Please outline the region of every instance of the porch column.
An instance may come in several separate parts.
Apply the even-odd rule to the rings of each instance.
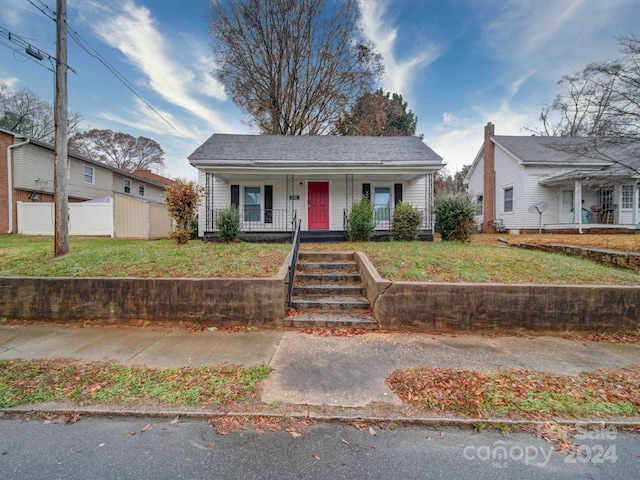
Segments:
[[[574,219],[577,215],[578,233],[583,234],[582,227],[582,185],[580,181],[575,181],[574,188]]]
[[[633,201],[634,208],[633,209],[633,222],[636,226],[640,221],[640,214],[639,210],[640,194],[640,183],[636,183],[634,190]]]
[[[424,213],[425,217],[423,221],[424,229],[427,230],[432,230],[433,228],[432,214],[433,196],[433,173],[426,173],[425,176],[425,208]]]
[[[215,179],[213,173],[206,173],[206,181],[205,204],[205,215],[206,225],[205,227],[206,231],[213,231],[215,226],[214,215],[214,187]]]
[[[346,174],[346,210],[347,216],[351,210],[353,202],[353,174]]]
[[[294,202],[293,198],[294,192],[294,175],[289,173],[286,177],[286,211],[287,225],[293,229],[294,207]]]

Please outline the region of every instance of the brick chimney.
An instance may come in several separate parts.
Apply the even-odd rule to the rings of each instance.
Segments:
[[[490,122],[484,127],[484,172],[483,176],[484,180],[483,193],[483,220],[482,231],[489,233],[495,233],[494,221],[495,217],[495,146],[491,139],[494,134],[494,125]]]

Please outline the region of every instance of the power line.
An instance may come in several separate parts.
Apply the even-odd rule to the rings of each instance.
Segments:
[[[19,53],[25,56],[27,59],[35,61],[40,65],[48,70],[53,72],[53,65],[58,63],[56,58],[48,53],[29,42],[23,37],[8,30],[0,25],[0,37],[4,37],[19,48],[16,48],[3,42],[0,43],[8,48],[12,49],[15,53]],[[51,69],[40,63],[38,63],[45,59],[49,60],[53,64]],[[68,65],[65,66],[77,75],[77,71]]]
[[[98,61],[108,70],[129,90],[179,135],[184,136],[184,134],[177,128],[148,101],[141,95],[135,87],[117,68],[112,65],[98,52],[76,31],[67,23],[67,30],[69,35],[75,43],[91,57]],[[49,19],[56,21],[56,13],[47,4],[40,0],[36,1],[43,7],[40,7],[31,0],[26,0],[33,6]],[[189,140],[196,146],[198,146],[193,140]]]

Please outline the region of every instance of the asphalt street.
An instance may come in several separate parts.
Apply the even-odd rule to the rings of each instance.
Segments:
[[[7,415],[0,418],[0,476],[3,480],[100,479],[317,479],[456,479],[493,480],[507,478],[530,479],[601,478],[636,479],[640,466],[640,435],[612,431],[580,440],[581,457],[565,456],[554,450],[553,445],[528,433],[503,434],[497,431],[476,432],[471,429],[432,427],[399,427],[388,431],[374,424],[371,429],[342,424],[322,423],[315,425],[298,437],[285,431],[258,433],[253,429],[219,436],[205,420],[179,420],[172,424],[170,419],[97,417],[83,418],[75,424],[47,424],[41,417],[26,421]]]

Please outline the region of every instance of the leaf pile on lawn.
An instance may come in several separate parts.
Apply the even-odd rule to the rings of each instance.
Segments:
[[[586,417],[630,416],[640,414],[640,366],[634,365],[627,368],[620,368],[582,373],[574,376],[523,370],[506,370],[483,373],[474,371],[425,367],[405,368],[394,371],[387,379],[389,386],[402,400],[422,408],[463,415],[476,418],[523,416],[527,418],[544,420],[559,417]]]
[[[293,417],[281,417],[247,416],[231,415],[227,416],[213,417],[208,420],[209,425],[214,429],[216,434],[224,435],[250,429],[254,429],[259,434],[263,434],[267,431],[272,432],[277,432],[285,429],[292,437],[297,438],[299,437],[317,422],[311,419],[301,419]]]
[[[117,403],[151,402],[175,405],[198,405],[203,406],[248,401],[257,394],[257,383],[267,378],[272,368],[268,366],[257,366],[243,367],[227,365],[191,368],[161,369],[126,366],[112,362],[98,362],[80,363],[65,359],[44,360],[0,360],[0,408],[7,408],[23,404],[54,401]]]

